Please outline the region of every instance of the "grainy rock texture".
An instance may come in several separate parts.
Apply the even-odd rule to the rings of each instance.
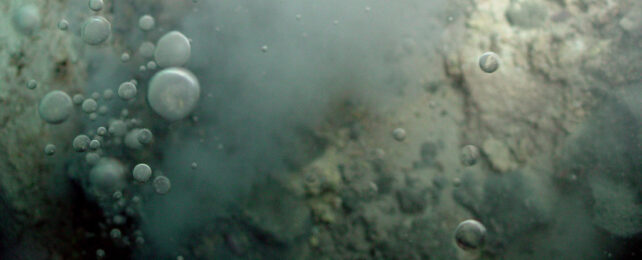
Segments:
[[[633,0],[449,0],[442,11],[427,18],[426,27],[440,28],[435,35],[411,35],[381,43],[385,52],[372,56],[385,61],[386,69],[385,80],[379,75],[353,75],[351,70],[330,73],[314,66],[314,74],[323,74],[323,91],[318,93],[330,109],[306,113],[306,101],[295,100],[300,86],[277,93],[277,101],[267,99],[274,86],[247,87],[243,84],[270,83],[273,75],[260,68],[246,74],[226,71],[245,67],[247,60],[281,55],[277,46],[266,49],[261,41],[246,58],[231,55],[246,47],[247,36],[195,18],[205,14],[189,1],[107,1],[101,13],[114,22],[112,35],[105,46],[87,47],[78,40],[79,23],[90,14],[84,1],[0,0],[0,255],[12,259],[88,259],[107,251],[107,258],[158,258],[181,255],[188,259],[593,259],[630,256],[627,245],[642,233],[641,180],[642,104],[642,2]],[[96,122],[78,110],[62,125],[48,125],[37,114],[39,99],[53,89],[88,96],[119,85],[125,80],[136,79],[143,94],[152,73],[138,67],[150,61],[138,51],[142,41],[152,41],[185,21],[186,33],[197,39],[200,33],[216,33],[215,42],[194,42],[194,55],[212,46],[225,50],[212,58],[229,62],[213,69],[204,57],[195,57],[187,63],[204,83],[201,103],[190,118],[171,125],[148,111],[143,95],[127,103],[112,102]],[[172,190],[165,196],[147,196],[152,188],[136,184],[111,194],[91,195],[85,156],[71,150],[73,136],[109,123],[108,116],[123,118],[122,129],[149,128],[155,134],[150,145],[129,144],[130,148],[108,150],[124,169],[142,161],[150,164],[154,175],[172,176]],[[478,252],[465,252],[455,245],[452,235],[459,222],[473,217],[487,228],[486,246]],[[40,9],[41,22],[31,34],[20,33],[12,27],[14,10],[30,2]],[[233,14],[239,24],[261,27],[273,21],[238,5]],[[479,68],[478,56],[490,50],[500,56],[499,70],[488,74]],[[464,145],[476,145],[480,154],[475,165],[461,165],[461,152]],[[140,11],[154,16],[158,30],[142,32],[136,27]],[[378,84],[390,86],[382,103],[371,88]],[[284,69],[288,80],[301,69],[294,61],[291,70],[272,64],[262,65]],[[56,145],[56,154],[48,158],[42,150],[48,142]],[[286,127],[272,123],[291,122],[306,122],[286,126],[292,135],[274,134]],[[58,21],[65,16],[70,22],[69,31],[57,30]],[[403,141],[395,140],[391,132],[399,127],[405,130]],[[332,66],[343,68],[341,57],[332,57]],[[293,14],[292,22],[304,23],[307,17]],[[34,78],[39,85],[31,91],[25,84]],[[123,51],[132,56],[126,64],[119,60]],[[360,87],[330,95],[336,88]],[[363,12],[377,12],[376,8],[364,5]],[[119,145],[123,140],[115,138],[106,145]],[[219,108],[235,116],[212,113]],[[217,175],[220,170],[234,172],[231,176]],[[82,11],[68,6],[83,2]],[[331,26],[342,28],[338,19]],[[303,31],[302,39],[313,39]]]

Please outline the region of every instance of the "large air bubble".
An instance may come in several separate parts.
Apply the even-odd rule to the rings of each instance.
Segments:
[[[187,37],[181,33],[177,31],[171,31],[163,36],[158,40],[154,54],[154,57],[158,65],[162,67],[168,67],[181,66],[185,64],[190,57],[191,51],[191,45]]]
[[[67,120],[70,115],[72,111],[73,106],[72,101],[67,93],[60,91],[56,90],[50,92],[41,99],[38,110],[41,118],[45,121],[51,124],[58,124],[63,122]]]
[[[27,35],[32,34],[40,26],[41,22],[41,16],[38,7],[34,5],[30,4],[21,7],[15,10],[12,17],[14,28],[20,32]]]
[[[185,69],[179,68],[169,68],[156,73],[151,79],[148,90],[148,102],[152,109],[158,114],[167,120],[172,121],[180,120],[188,115],[195,107],[198,101],[200,94],[200,86],[198,80],[192,73]]]
[[[103,17],[99,16],[93,16],[88,18],[82,25],[81,32],[81,37],[84,42],[90,45],[97,45],[101,44],[107,40],[111,34],[111,26],[110,22]]]

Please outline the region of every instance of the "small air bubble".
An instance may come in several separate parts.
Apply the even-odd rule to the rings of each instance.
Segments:
[[[95,140],[91,140],[89,144],[89,148],[92,150],[96,150],[100,148],[100,145],[101,147],[100,141],[93,139]]]
[[[70,115],[72,111],[73,106],[71,98],[64,92],[56,90],[50,92],[42,98],[39,104],[38,111],[41,118],[48,123],[53,124],[58,124],[63,122],[67,120]]]
[[[148,129],[141,129],[138,133],[137,139],[139,143],[144,144],[150,144],[153,138],[152,132]]]
[[[45,155],[50,156],[54,155],[56,151],[56,146],[52,144],[47,144],[44,149],[44,151]]]
[[[80,105],[82,104],[84,100],[84,96],[81,94],[75,94],[72,99],[73,103],[76,105]]]
[[[499,56],[493,52],[487,52],[483,54],[482,54],[479,59],[479,65],[482,70],[483,71],[487,73],[492,73],[496,71],[499,67],[500,66],[499,61]]]
[[[64,18],[59,21],[57,26],[59,30],[63,31],[67,31],[69,27],[69,22]]]
[[[135,98],[135,97],[137,93],[137,89],[135,85],[133,83],[129,82],[125,82],[120,85],[118,89],[118,93],[119,97],[125,100],[129,100]]]
[[[120,59],[122,63],[123,62],[124,63],[129,61],[130,59],[130,54],[127,52],[123,52],[121,55]]]
[[[144,15],[140,17],[139,21],[139,25],[140,29],[144,31],[148,31],[154,28],[155,24],[155,21],[153,17],[149,15]]]
[[[27,82],[26,87],[29,89],[34,89],[38,86],[38,82],[36,80],[32,79]]]
[[[110,237],[114,239],[119,239],[121,236],[122,235],[120,230],[116,228],[115,228],[110,231]]]
[[[89,18],[82,24],[81,33],[81,37],[84,42],[90,45],[98,45],[104,42],[108,39],[111,34],[111,23],[103,17],[99,16],[94,16]]]
[[[88,113],[92,113],[96,111],[98,106],[97,102],[92,98],[88,98],[82,102],[82,104],[81,108],[83,112]]]
[[[454,237],[456,242],[457,246],[466,251],[478,250],[482,248],[484,244],[486,235],[486,229],[483,224],[475,220],[467,220],[460,223],[456,228]]]
[[[397,128],[393,130],[392,134],[395,140],[399,141],[400,142],[404,140],[405,140],[406,136],[406,131],[402,128]]]
[[[163,176],[159,176],[154,179],[153,184],[156,193],[160,194],[164,194],[168,193],[171,188],[171,183],[169,179],[167,177]]]
[[[79,135],[75,137],[72,143],[72,146],[76,152],[84,152],[88,149],[90,141],[90,139],[88,136],[84,135]]]
[[[96,12],[101,11],[104,5],[104,4],[103,0],[89,0],[88,5],[90,9]]]
[[[151,167],[146,164],[142,163],[135,166],[132,172],[134,179],[139,182],[143,183],[148,181],[152,174],[152,170]]]
[[[98,127],[96,133],[100,136],[105,136],[107,133],[107,129],[105,127],[101,126],[102,127]]]
[[[460,158],[462,165],[467,166],[472,166],[476,164],[478,159],[480,155],[479,149],[476,146],[472,145],[467,145],[462,148]]]

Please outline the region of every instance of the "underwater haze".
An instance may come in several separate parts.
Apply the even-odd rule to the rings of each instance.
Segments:
[[[642,252],[642,2],[632,0],[54,0],[2,0],[0,8],[0,259],[461,259],[640,259]]]

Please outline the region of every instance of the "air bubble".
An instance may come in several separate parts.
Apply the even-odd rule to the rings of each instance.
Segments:
[[[395,140],[399,141],[400,142],[404,140],[405,140],[406,136],[406,131],[402,128],[397,128],[393,130],[392,134]]]
[[[129,131],[125,137],[124,141],[126,146],[131,149],[140,149],[143,147],[141,143],[138,140],[138,138],[139,132],[142,130],[138,129],[134,129],[130,131]]]
[[[486,229],[483,224],[475,220],[467,220],[460,223],[456,228],[454,237],[457,245],[462,249],[466,251],[469,251],[481,249],[484,245],[486,233]]]
[[[105,127],[101,126],[102,127],[98,127],[96,133],[100,136],[105,136],[107,133],[107,129]]]
[[[478,159],[480,155],[479,149],[476,146],[472,145],[467,145],[462,148],[460,158],[462,165],[467,166],[472,166],[476,164]]]
[[[77,152],[84,152],[88,149],[90,141],[90,139],[88,136],[84,135],[77,135],[73,140],[72,145],[73,149]]]
[[[267,45],[263,45],[261,48],[261,50],[264,54],[265,53],[268,51],[268,46]]]
[[[130,54],[127,52],[123,52],[121,55],[120,59],[122,63],[123,62],[124,63],[129,61],[130,59]]]
[[[100,156],[98,153],[94,152],[90,152],[86,154],[85,157],[86,162],[90,165],[94,165],[99,161],[100,157]]]
[[[96,252],[96,256],[100,258],[103,258],[106,254],[104,250],[102,249],[97,249]]]
[[[129,113],[128,109],[125,108],[121,110],[121,114],[120,114],[122,118],[124,118],[128,116],[129,114]]]
[[[176,31],[171,31],[164,35],[158,40],[155,52],[154,53],[154,57],[158,65],[162,67],[176,67],[184,65],[189,59],[191,54],[191,47],[190,42],[185,35],[180,32]]]
[[[143,15],[139,20],[139,25],[140,29],[144,31],[148,31],[154,28],[155,24],[155,21],[153,17],[149,15]]]
[[[152,78],[149,85],[148,94],[148,101],[152,109],[158,114],[167,120],[172,121],[178,120],[187,116],[196,106],[200,95],[200,86],[198,81],[194,75],[187,70],[179,68],[169,68],[156,73]]]
[[[84,42],[90,45],[98,45],[104,42],[108,39],[111,34],[111,26],[110,22],[101,16],[92,16],[87,19],[82,25],[81,30],[81,37]]]
[[[97,102],[92,98],[87,98],[89,99],[84,100],[81,107],[82,111],[86,113],[92,113],[96,111],[98,106]]]
[[[137,139],[139,143],[144,144],[150,144],[153,138],[152,132],[148,129],[140,129],[139,133],[138,131]]]
[[[100,141],[93,139],[95,140],[91,140],[89,144],[89,148],[92,150],[96,150],[100,148],[100,145],[101,147]]]
[[[39,104],[38,111],[41,118],[48,123],[53,124],[59,124],[67,120],[71,113],[73,107],[71,98],[66,93],[61,91],[56,90],[50,92],[42,98]]]
[[[75,94],[72,99],[73,103],[76,105],[80,105],[82,104],[84,100],[84,96],[81,94]]]
[[[118,93],[119,97],[125,100],[129,100],[135,98],[135,97],[137,93],[137,89],[135,85],[133,83],[129,82],[125,82],[120,85],[118,89]]]
[[[52,144],[47,144],[44,149],[44,151],[45,155],[50,156],[54,155],[56,151],[56,146]]]
[[[114,239],[116,239],[120,238],[122,234],[120,230],[116,228],[115,228],[110,231],[110,237]]]
[[[97,12],[103,9],[104,4],[103,0],[89,0],[88,5],[91,10]]]
[[[109,89],[106,89],[103,93],[103,97],[105,100],[109,100],[113,97],[114,93],[113,90]]]
[[[157,64],[153,61],[149,61],[146,66],[148,70],[155,70],[157,68]]]
[[[12,18],[14,27],[20,32],[27,35],[31,34],[40,26],[41,22],[41,16],[38,7],[34,5],[30,4],[16,9],[14,13]]]
[[[152,43],[147,41],[142,43],[141,44],[139,47],[138,52],[142,57],[146,58],[150,58],[154,56],[155,45]]]
[[[146,164],[142,163],[136,165],[133,170],[132,173],[135,180],[139,182],[143,183],[148,181],[152,174],[152,170],[151,167]]]
[[[59,30],[63,31],[67,31],[69,27],[69,22],[64,18],[59,21],[57,26]]]
[[[121,190],[126,185],[125,178],[125,170],[121,163],[115,159],[109,158],[101,158],[98,162],[92,169],[89,174],[89,182],[96,191],[106,193],[106,195],[111,194],[117,190]]]
[[[107,106],[105,105],[103,105],[99,107],[98,112],[101,115],[105,115],[107,114],[109,110]]]
[[[34,89],[38,86],[38,82],[36,80],[32,79],[27,82],[26,87],[29,89]]]
[[[113,223],[117,225],[122,225],[126,223],[126,218],[124,216],[120,215],[115,215],[112,219]]]
[[[171,183],[169,179],[167,177],[163,176],[159,176],[154,179],[153,184],[156,193],[160,194],[164,194],[168,193],[171,188]]]
[[[109,133],[114,136],[121,137],[125,135],[127,131],[127,127],[125,122],[121,120],[113,120],[110,124],[108,130]]]
[[[496,71],[499,67],[499,56],[493,52],[486,52],[479,57],[479,65],[482,70],[483,71],[487,73],[492,73]]]

